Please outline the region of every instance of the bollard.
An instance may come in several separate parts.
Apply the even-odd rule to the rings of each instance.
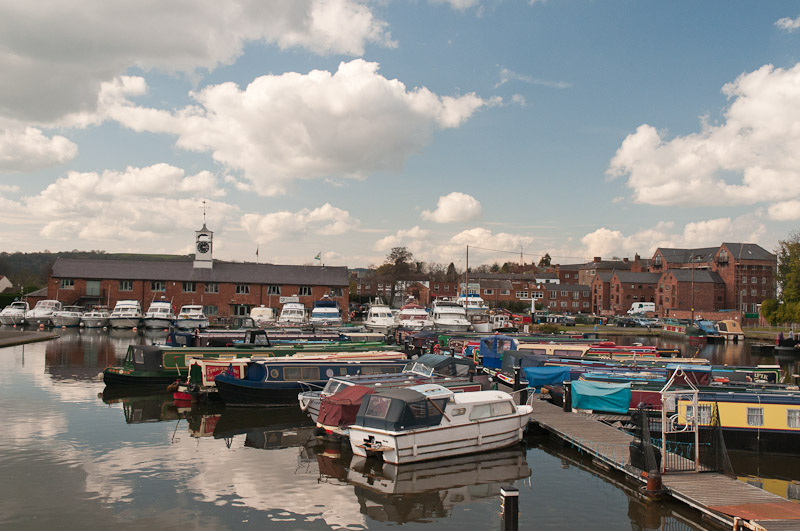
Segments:
[[[649,498],[653,500],[656,500],[663,496],[664,492],[661,474],[657,471],[650,471],[647,476],[646,486],[644,494]]]
[[[562,383],[564,388],[563,399],[563,412],[571,412],[572,408],[571,407],[571,381],[566,381]]]
[[[515,392],[520,389],[521,385],[520,384],[520,375],[521,369],[519,366],[515,366],[514,368],[513,366],[514,374],[513,392]]]
[[[519,492],[516,487],[510,486],[501,488],[501,493],[502,499],[501,504],[502,510],[501,527],[503,531],[518,531],[519,503]]]

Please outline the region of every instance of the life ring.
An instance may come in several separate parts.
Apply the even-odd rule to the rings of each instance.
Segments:
[[[438,343],[434,344],[434,345],[432,350],[434,354],[439,354],[441,349],[440,350],[440,346]]]

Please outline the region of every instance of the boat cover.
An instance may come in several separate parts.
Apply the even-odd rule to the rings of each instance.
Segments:
[[[375,389],[369,387],[357,385],[347,387],[341,391],[330,396],[321,398],[320,407],[318,418],[318,423],[327,426],[348,426],[355,422],[356,416],[365,395],[377,393]]]
[[[417,358],[415,361],[422,364],[432,369],[435,374],[446,376],[467,376],[469,369],[473,364],[472,360],[462,359],[447,355],[435,354],[426,354]]]
[[[631,399],[631,383],[608,383],[577,380],[571,383],[571,399],[573,408],[624,414],[629,411]]]
[[[503,352],[509,350],[517,350],[514,338],[504,335],[497,334],[480,338],[480,354],[482,361],[484,367],[497,369],[501,368],[502,362]]]
[[[354,424],[361,426],[393,431],[398,431],[436,425],[440,423],[448,398],[438,399],[428,399],[423,393],[407,388],[385,389],[379,394],[365,395]]]
[[[543,367],[525,367],[523,371],[529,387],[540,387],[546,385],[559,385],[566,381],[571,381],[571,371],[569,367],[551,366]]]

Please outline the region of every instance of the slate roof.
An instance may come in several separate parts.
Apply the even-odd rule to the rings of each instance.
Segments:
[[[542,290],[557,291],[585,291],[587,292],[591,290],[590,286],[578,284],[542,284],[541,288]]]
[[[58,258],[52,269],[52,277],[63,278],[138,280],[181,281],[297,285],[349,286],[347,268],[343,266],[309,266],[242,263],[215,261],[212,269],[193,268],[193,261],[160,261],[81,259]]]
[[[615,272],[613,271],[601,271],[596,273],[596,278],[599,277],[602,282],[605,283],[611,282],[610,281],[612,277]]]
[[[718,272],[712,271],[705,269],[694,269],[693,280],[696,283],[719,283],[724,284],[724,281]],[[664,273],[667,274],[671,274],[679,282],[692,282],[692,269],[672,269]]]
[[[683,249],[679,248],[659,248],[658,250],[667,262],[672,263],[690,263],[693,255],[696,262],[712,262],[714,257],[719,249],[719,247],[710,247],[706,248]]]
[[[631,270],[631,262],[620,260],[602,260],[597,262],[588,262],[580,267],[581,270],[589,270],[593,269],[598,270],[602,269],[607,270]]]
[[[741,259],[764,260],[776,260],[776,255],[766,250],[757,244],[737,243],[722,243],[723,246],[727,247],[731,254],[731,258],[735,258],[737,261]]]
[[[614,272],[621,283],[657,283],[661,277],[661,273],[634,272],[624,271],[616,271]]]

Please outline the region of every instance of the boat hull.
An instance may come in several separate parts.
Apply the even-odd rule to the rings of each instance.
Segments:
[[[141,323],[141,318],[125,317],[114,317],[109,319],[109,326],[116,329],[131,329],[139,327]]]
[[[208,319],[198,318],[193,318],[183,319],[179,318],[175,321],[177,329],[184,330],[190,330],[206,328],[210,325]]]
[[[148,329],[165,329],[169,328],[173,326],[173,320],[166,318],[151,318],[145,317],[143,320],[143,326]]]
[[[108,317],[88,317],[90,318],[83,317],[81,322],[85,328],[103,328],[108,326]]]
[[[20,325],[24,323],[24,314],[11,315],[10,313],[5,315],[0,315],[0,325]]]
[[[472,422],[458,426],[438,427],[401,432],[390,432],[354,425],[350,427],[350,442],[353,453],[358,456],[365,457],[380,455],[384,462],[395,464],[411,463],[493,450],[507,447],[520,443],[523,437],[525,428],[531,416],[530,406],[520,406],[526,409],[527,413],[489,420]],[[364,444],[370,437],[381,442],[388,449],[378,452],[371,450]]]
[[[76,327],[80,325],[81,318],[79,316],[61,317],[55,316],[51,318],[51,324],[55,327],[61,328],[62,327]]]
[[[298,394],[303,388],[296,382],[275,382],[271,385],[248,385],[243,381],[231,382],[222,377],[216,377],[215,384],[219,398],[228,406],[241,407],[260,407],[274,405],[296,404]],[[308,382],[319,387],[324,386],[325,382]]]
[[[168,376],[157,374],[152,374],[144,373],[134,374],[121,368],[115,367],[109,367],[103,371],[103,381],[108,386],[145,387],[158,387],[165,388],[176,381],[177,377],[173,375]]]

